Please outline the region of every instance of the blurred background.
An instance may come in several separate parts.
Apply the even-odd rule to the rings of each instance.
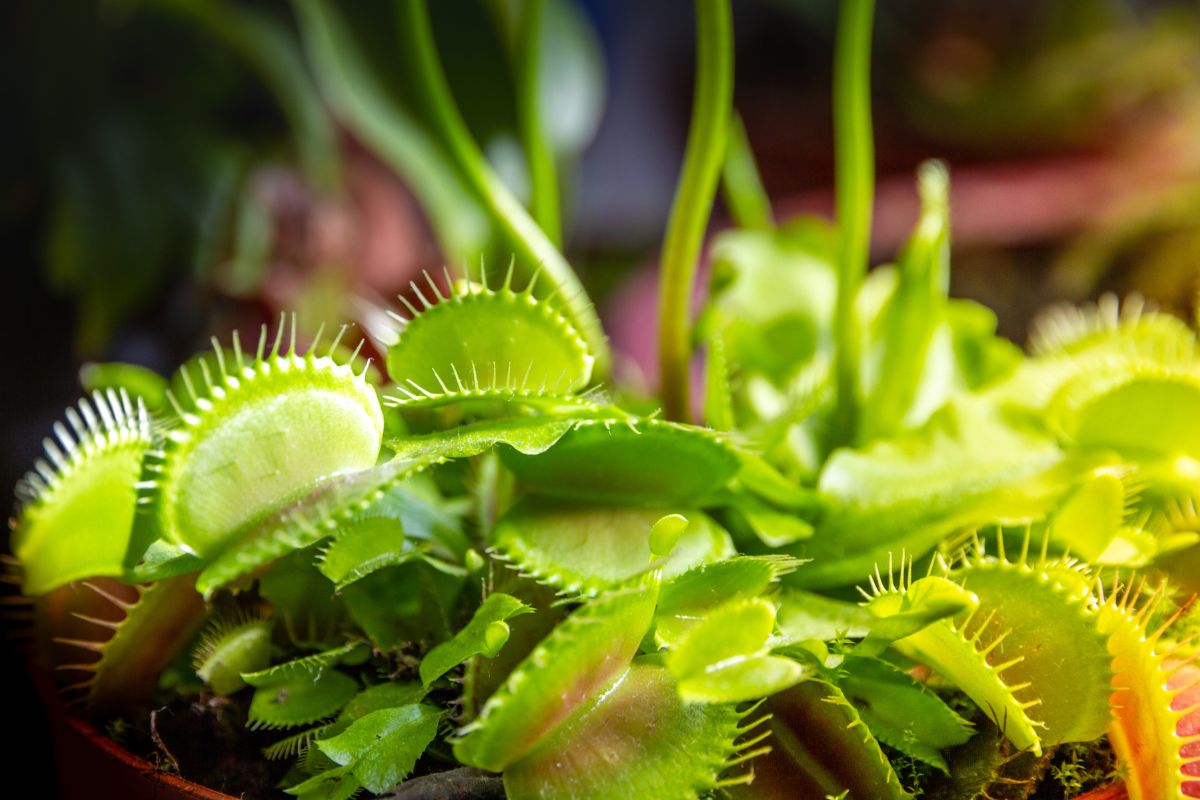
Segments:
[[[0,5],[0,85],[5,107],[0,133],[0,229],[5,277],[0,486],[11,487],[39,453],[41,439],[80,392],[80,368],[91,362],[127,361],[167,373],[215,335],[252,331],[284,310],[297,312],[303,329],[349,320],[367,324],[424,269],[509,260],[419,109],[391,3],[258,0],[12,0]],[[1002,332],[1020,343],[1032,314],[1049,302],[1136,291],[1181,314],[1193,314],[1200,269],[1200,4],[1160,0],[913,0],[878,5],[875,45],[874,96],[878,179],[874,260],[890,259],[916,216],[913,169],[923,158],[943,157],[952,170],[953,294],[983,301],[999,312]],[[682,156],[691,99],[693,27],[690,3],[625,0],[549,0],[538,44],[543,124],[556,158],[563,200],[563,248],[593,293],[631,376],[651,370],[654,265]],[[737,73],[735,99],[778,218],[829,211],[832,205],[831,60],[837,0],[734,0]],[[519,0],[440,0],[429,4],[443,65],[469,127],[500,176],[523,199],[530,183],[520,141],[516,58]],[[35,705],[14,712],[35,720]],[[44,751],[31,735],[30,758]],[[718,207],[713,230],[728,223]]]

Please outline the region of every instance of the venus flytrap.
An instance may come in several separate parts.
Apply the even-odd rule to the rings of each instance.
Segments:
[[[332,104],[365,142],[388,142],[435,216],[457,206],[427,180],[446,165],[418,157],[433,146],[518,254],[502,278],[486,271],[415,282],[385,347],[386,383],[340,344],[301,346],[295,326],[265,332],[251,355],[236,336],[188,362],[171,381],[104,366],[87,373],[105,387],[70,411],[22,487],[13,540],[46,659],[87,714],[133,720],[147,701],[195,708],[198,697],[243,711],[252,729],[272,732],[262,757],[290,762],[284,791],[309,800],[339,800],[463,766],[499,773],[510,799],[848,796],[856,800],[1009,798],[1084,786],[1063,759],[1086,759],[1091,777],[1119,771],[1133,800],[1198,796],[1193,742],[1179,731],[1196,694],[1176,683],[1195,658],[1191,620],[1168,590],[1141,591],[1198,546],[1200,347],[1189,324],[1132,300],[1052,312],[1038,323],[1030,356],[995,335],[995,316],[979,305],[948,298],[949,172],[933,162],[918,171],[921,217],[896,264],[866,272],[871,183],[868,73],[872,3],[845,2],[837,50],[838,228],[813,218],[774,223],[732,108],[729,4],[700,0],[696,120],[663,256],[663,402],[672,420],[687,416],[686,374],[694,340],[706,346],[705,426],[637,414],[598,388],[609,361],[595,315],[557,248],[556,211],[552,172],[541,164],[532,217],[497,180],[461,121],[437,61],[423,3],[397,4],[425,116],[389,116],[339,12],[322,0],[297,0],[297,13],[323,86],[344,88]],[[693,333],[686,302],[722,156],[726,192],[741,227],[715,239],[713,292]],[[526,148],[539,155],[530,54],[520,52]],[[536,37],[541,3],[528,4],[517,42]],[[466,223],[434,219],[441,232]]]
[[[20,522],[14,533],[12,545],[15,557],[31,566],[24,569],[24,584],[29,594],[43,594],[70,581],[85,578],[120,575],[127,564],[143,459],[152,440],[149,416],[142,401],[134,402],[125,391],[109,391],[81,399],[77,409],[68,409],[65,416],[70,428],[60,422],[54,426],[54,438],[43,441],[48,461],[40,461],[16,488],[21,505]]]
[[[235,616],[231,618],[215,617],[206,627],[199,643],[193,651],[193,668],[196,674],[215,694],[223,696],[231,694],[248,685],[243,673],[253,673],[265,667],[270,657],[271,621],[251,616]]]

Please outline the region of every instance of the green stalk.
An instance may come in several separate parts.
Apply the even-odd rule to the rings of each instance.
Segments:
[[[773,212],[749,143],[741,116],[735,113],[730,120],[727,150],[723,164],[721,185],[723,199],[736,225],[741,229],[769,230],[774,227]]]
[[[661,390],[665,414],[670,419],[686,421],[689,417],[690,394],[689,369],[691,352],[690,299],[703,237],[712,206],[724,157],[732,102],[733,64],[732,22],[729,0],[696,0],[697,72],[691,120],[682,173],[676,192],[663,246],[659,306],[659,355]]]
[[[854,304],[868,265],[874,182],[874,162],[870,98],[870,53],[873,23],[874,0],[843,0],[837,36],[834,72],[834,126],[836,149],[836,210],[839,235],[838,288],[835,323],[837,409],[837,434],[843,442],[852,439],[857,422],[858,373],[861,345]]]
[[[611,358],[599,319],[581,283],[559,250],[492,170],[472,137],[454,101],[437,53],[427,8],[423,0],[397,0],[396,5],[399,17],[400,45],[412,60],[416,86],[430,115],[433,127],[482,204],[508,239],[518,260],[531,270],[537,268],[565,304],[567,312],[596,357],[596,377],[602,379],[610,366]]]
[[[445,258],[459,264],[475,258],[490,245],[494,232],[490,219],[443,147],[412,110],[398,103],[364,56],[335,0],[293,0],[297,24],[317,83],[334,116],[396,172],[417,195]]]
[[[531,193],[530,210],[534,219],[553,243],[560,247],[562,240],[558,178],[554,154],[546,138],[542,122],[539,86],[540,41],[546,0],[524,0],[517,25],[515,56],[518,108],[520,133],[528,167]]]

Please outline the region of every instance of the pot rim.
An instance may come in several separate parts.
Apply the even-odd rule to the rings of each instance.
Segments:
[[[66,724],[87,741],[113,759],[120,762],[147,780],[156,781],[167,785],[181,796],[198,800],[238,800],[232,796],[190,781],[176,774],[163,771],[148,761],[130,752],[105,735],[89,722],[73,715],[67,709],[59,707],[59,711],[63,713]]]

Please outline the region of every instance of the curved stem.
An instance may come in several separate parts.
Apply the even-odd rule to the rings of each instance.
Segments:
[[[858,375],[861,345],[854,304],[868,265],[874,181],[874,162],[870,97],[870,63],[874,0],[842,0],[841,13],[837,35],[834,71],[834,124],[836,151],[836,210],[839,233],[838,286],[835,325],[837,396],[837,434],[842,442],[851,440],[857,423]]]
[[[697,72],[691,120],[683,167],[665,237],[662,256],[659,304],[659,355],[661,390],[665,414],[671,419],[686,421],[689,417],[691,336],[690,325],[690,299],[702,242],[715,194],[725,151],[732,101],[733,65],[732,23],[729,0],[696,0]]]
[[[480,201],[509,240],[518,260],[531,270],[538,269],[565,304],[567,312],[596,357],[597,377],[604,378],[611,361],[608,346],[598,317],[581,283],[561,253],[489,166],[480,149],[473,139],[454,101],[437,53],[426,5],[423,0],[396,0],[400,26],[400,44],[412,60],[415,83],[432,118],[433,126]]]
[[[298,29],[317,84],[334,117],[403,179],[416,195],[445,257],[460,264],[477,257],[495,236],[494,225],[439,141],[412,109],[398,102],[366,58],[361,45],[357,42],[335,0],[292,0]]]
[[[530,210],[534,219],[553,243],[560,247],[562,242],[558,178],[554,154],[547,140],[542,123],[539,89],[540,41],[546,0],[525,0],[521,10],[516,33],[516,58],[517,96],[520,132],[529,173],[531,195]]]
[[[774,217],[769,197],[763,185],[741,116],[734,112],[730,121],[727,149],[722,169],[722,194],[724,202],[738,228],[753,230],[771,230],[774,226]]]

